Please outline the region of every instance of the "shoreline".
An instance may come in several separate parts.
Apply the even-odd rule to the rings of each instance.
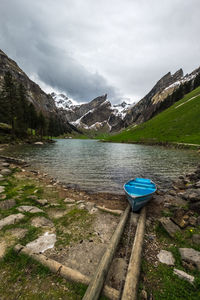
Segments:
[[[162,286],[169,290],[173,286],[174,291],[178,291],[182,285],[187,293],[191,293],[191,288],[190,283],[185,284],[184,279],[177,279],[173,273],[174,267],[188,273],[199,281],[200,276],[196,271],[196,267],[191,267],[183,262],[179,253],[178,255],[179,248],[191,248],[200,252],[200,164],[193,173],[179,176],[167,190],[159,189],[146,207],[147,212],[146,229],[144,240],[142,268],[140,279],[140,289],[139,293],[154,297],[156,299],[168,299],[160,296],[160,291],[163,291]],[[7,158],[10,162],[11,170],[13,167],[15,181],[25,181],[30,185],[35,182],[34,192],[32,192],[31,201],[36,201],[37,194],[42,187],[47,190],[49,195],[56,193],[58,194],[58,202],[50,202],[47,196],[47,206],[40,204],[40,209],[44,210],[51,223],[54,219],[54,226],[57,226],[56,233],[60,243],[57,247],[45,251],[45,255],[50,258],[52,257],[59,262],[62,262],[66,256],[73,257],[68,259],[67,264],[77,259],[76,268],[83,273],[87,271],[88,260],[91,254],[94,255],[91,263],[93,266],[93,258],[98,265],[99,253],[98,251],[104,249],[110,238],[106,235],[112,223],[112,229],[109,233],[110,236],[119,219],[116,215],[109,212],[105,213],[99,211],[91,215],[85,212],[85,206],[89,204],[94,208],[100,205],[111,209],[124,211],[127,206],[127,201],[125,196],[120,196],[102,193],[91,194],[87,192],[79,190],[67,188],[61,183],[47,174],[39,171],[32,170],[30,165],[23,161],[19,160],[11,162],[13,158]],[[130,256],[133,240],[136,221],[138,214],[132,213],[130,220],[126,227],[122,240],[116,253],[114,261],[118,263],[118,269],[115,269],[112,279],[108,284],[112,287],[118,289],[123,278],[117,277],[120,272],[121,264],[126,265]],[[78,240],[72,240],[72,244],[63,244],[63,240],[69,235],[69,229],[70,223],[65,223],[67,219],[60,213],[64,212],[70,215],[70,209],[73,211],[74,204],[78,208],[76,215],[72,215],[70,219],[73,225],[74,220],[78,221],[80,217],[80,213],[87,216],[85,221],[96,219],[96,226],[100,226],[98,230],[105,236],[107,242],[99,240],[99,236],[91,234],[90,222],[82,228],[83,237],[78,237]],[[162,250],[170,252],[174,255],[176,262],[170,265],[168,265],[159,260],[158,256]],[[178,233],[171,231],[170,227],[166,227],[166,222],[176,229]],[[77,235],[77,230],[81,230],[80,225],[74,228],[73,234]],[[33,216],[29,214],[25,216],[31,221]],[[129,226],[131,224],[131,237],[129,241]],[[86,265],[82,262],[83,252],[84,252]],[[32,241],[36,236],[32,235],[28,241]],[[194,294],[197,286],[194,284]],[[26,192],[25,188],[19,190]],[[90,252],[85,251],[90,247]],[[105,222],[102,228],[101,222]],[[36,218],[41,218],[40,214]],[[158,289],[159,296],[156,295]],[[38,202],[34,202],[36,206]],[[62,224],[66,224],[63,228]],[[9,175],[6,180],[9,180]],[[49,231],[55,233],[55,228],[54,231]]]
[[[165,148],[184,149],[193,150],[197,150],[198,153],[200,153],[200,146],[199,144],[195,144],[174,142],[145,142],[139,141],[141,142],[133,141],[115,141],[105,140],[101,139],[103,140],[98,140],[98,142],[107,143],[114,143],[127,144],[131,144],[151,146],[160,146]]]

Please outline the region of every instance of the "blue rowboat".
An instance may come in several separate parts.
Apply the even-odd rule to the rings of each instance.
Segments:
[[[150,180],[151,179],[141,178],[135,178],[137,179],[133,179],[124,184],[124,190],[128,200],[132,208],[132,211],[137,211],[141,208],[151,199],[157,188],[156,187],[155,183]]]

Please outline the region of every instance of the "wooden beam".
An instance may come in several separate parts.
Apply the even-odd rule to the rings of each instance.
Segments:
[[[21,253],[25,254],[29,256],[43,265],[47,267],[53,272],[70,281],[81,283],[87,285],[90,283],[91,279],[83,274],[76,270],[74,270],[61,264],[54,260],[48,258],[42,254],[38,254],[34,253],[29,249],[25,247],[20,245],[15,245],[14,249],[17,253]],[[108,286],[105,286],[103,290],[103,294],[108,298],[111,300],[118,300],[119,298],[119,292],[115,289],[112,288]]]
[[[145,230],[146,213],[146,209],[147,208],[143,207],[139,218],[136,232],[132,250],[131,257],[129,263],[127,274],[126,278],[123,292],[121,300],[137,300],[137,292],[140,273],[141,258],[142,254],[142,249]]]

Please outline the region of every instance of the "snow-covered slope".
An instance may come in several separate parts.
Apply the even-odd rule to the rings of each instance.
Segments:
[[[54,100],[57,107],[57,108],[66,109],[72,109],[70,108],[77,105],[77,104],[74,100],[70,99],[64,94],[58,94],[54,92],[52,93],[51,94],[51,95]]]
[[[90,102],[79,105],[74,101],[69,99],[66,95],[53,93],[51,95],[53,98],[57,107],[63,111],[65,115],[67,120],[72,124],[78,128],[81,128],[91,130],[99,130],[103,129],[106,131],[111,131],[115,127],[122,121],[126,114],[126,113],[130,106],[130,104],[127,104],[124,100],[122,103],[113,105],[110,102],[107,98],[107,95],[101,96],[96,98]]]

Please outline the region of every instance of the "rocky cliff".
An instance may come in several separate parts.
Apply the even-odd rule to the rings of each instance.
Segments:
[[[33,82],[17,64],[14,60],[10,59],[1,49],[0,52],[0,91],[4,80],[4,77],[5,73],[9,71],[12,75],[13,79],[18,83],[22,83],[26,90],[27,95],[27,99],[30,103],[34,103],[33,104],[36,109],[37,112],[42,111],[44,115],[49,116],[53,114],[53,115],[58,117],[65,125],[69,132],[70,132],[77,129],[75,127],[68,123],[66,119],[63,115],[58,109],[55,104],[55,102],[51,95],[46,94],[35,82]]]
[[[150,119],[154,116],[170,106],[175,102],[179,100],[187,93],[193,90],[195,78],[200,74],[200,67],[189,74],[183,76],[183,70],[181,69],[172,75],[170,72],[163,76],[155,85],[147,95],[143,98],[133,107],[129,109],[124,119],[124,124],[121,126],[126,127],[132,124],[139,124],[144,122]]]
[[[79,105],[75,105],[73,101],[69,99],[66,95],[53,93],[51,94],[54,99],[57,106],[62,112],[62,113],[69,122],[79,128],[90,130],[95,130],[100,131],[98,130],[111,131],[116,131],[120,130],[123,123],[123,119],[125,115],[127,110],[130,105],[124,102],[120,104],[112,106],[110,102],[107,98],[107,94],[98,97],[87,103]]]

